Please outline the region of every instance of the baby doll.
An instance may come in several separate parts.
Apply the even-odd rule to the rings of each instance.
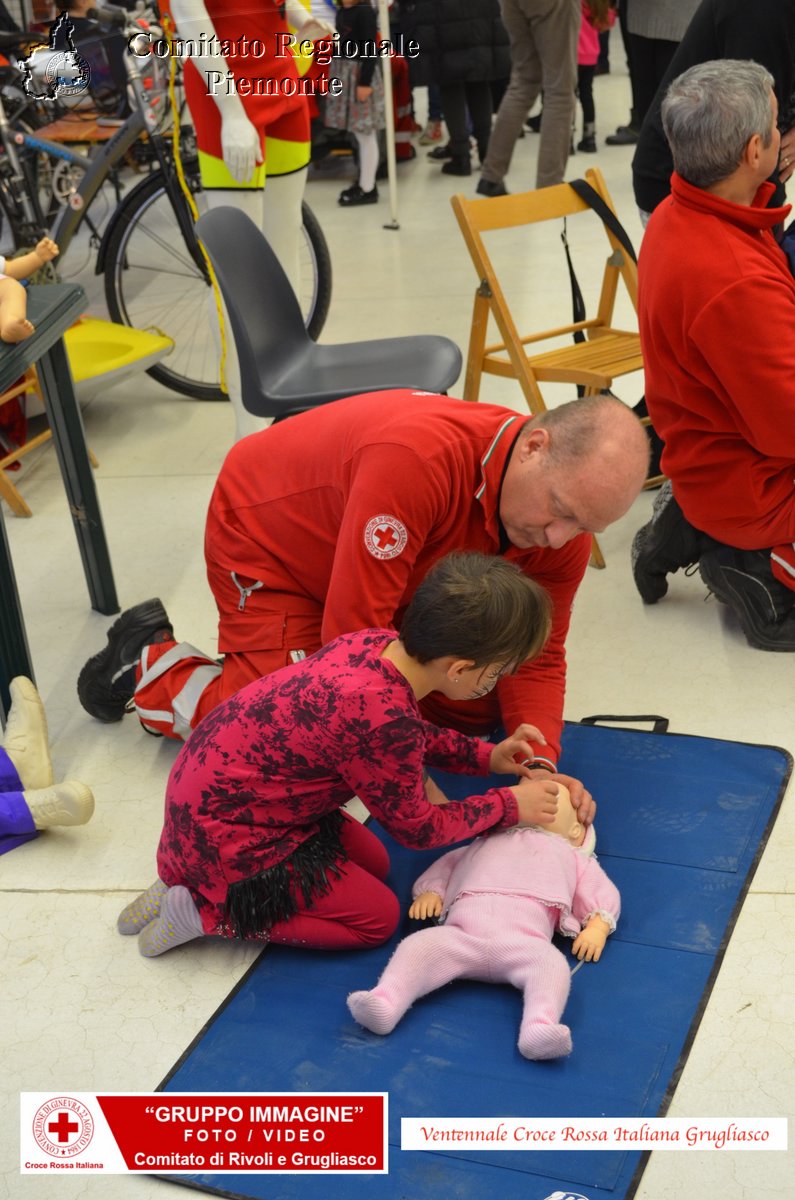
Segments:
[[[9,691],[11,702],[0,752],[0,854],[4,854],[36,836],[37,831],[57,826],[75,826],[84,824],[91,818],[94,808],[94,799],[90,789],[83,783],[72,779],[55,784],[49,748],[46,716],[42,702],[33,682],[25,677],[19,676],[10,681]]]
[[[49,238],[45,237],[40,240],[33,251],[13,259],[7,259],[0,255],[0,340],[10,343],[20,342],[33,334],[35,326],[26,318],[27,299],[25,289],[19,281],[34,274],[59,254],[58,246]]]
[[[579,823],[566,786],[558,784],[558,811],[553,825],[521,826],[483,836],[442,856],[415,882],[409,915],[416,919],[440,916],[444,923],[414,933],[400,943],[373,990],[354,992],[347,998],[350,1012],[363,1027],[382,1035],[392,1031],[414,1000],[457,978],[510,983],[524,992],[524,1007],[518,1042],[519,1051],[528,1059],[548,1059],[568,1054],[572,1048],[570,1030],[559,1022],[569,993],[570,972],[566,957],[550,942],[555,931],[574,938],[572,952],[581,960],[597,962],[610,932],[614,931],[620,908],[619,893],[592,855],[595,842],[594,830]]]

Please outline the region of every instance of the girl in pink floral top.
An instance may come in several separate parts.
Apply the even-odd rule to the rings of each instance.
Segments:
[[[403,620],[400,638],[392,631],[372,629],[341,636],[311,656],[247,686],[214,709],[191,734],[175,762],[167,785],[165,821],[158,852],[158,881],[120,915],[119,930],[139,934],[140,952],[151,957],[195,937],[213,934],[332,949],[373,946],[390,938],[400,916],[397,899],[384,882],[390,862],[381,841],[340,808],[354,793],[399,843],[422,849],[452,844],[489,829],[509,828],[521,821],[552,822],[557,808],[557,783],[528,780],[449,803],[426,777],[425,765],[478,776],[495,771],[524,777],[529,769],[516,760],[531,757],[529,741],[540,732],[527,724],[496,746],[423,721],[417,702],[432,689],[462,700],[489,691],[500,676],[541,651],[549,633],[550,607],[546,593],[507,561],[478,554],[453,554],[440,561],[421,584]]]

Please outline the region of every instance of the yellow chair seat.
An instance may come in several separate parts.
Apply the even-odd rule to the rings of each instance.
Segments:
[[[83,317],[67,331],[64,338],[73,378],[76,384],[89,383],[94,387],[114,385],[133,373],[145,371],[168,354],[173,347],[173,341],[168,337],[91,317]]]

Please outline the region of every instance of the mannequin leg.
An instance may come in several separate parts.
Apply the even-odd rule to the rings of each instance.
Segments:
[[[266,185],[260,227],[278,258],[296,293],[300,300],[300,257],[302,220],[301,209],[307,178],[307,167],[286,174],[269,176]]]
[[[302,224],[301,207],[307,175],[306,168],[287,174],[268,178],[266,189],[213,189],[201,193],[200,202],[203,212],[222,206],[232,206],[246,213],[264,233],[298,295],[300,279],[300,241]],[[269,425],[271,420],[250,414],[243,405],[239,368],[228,315],[224,305],[224,318],[226,334],[226,384],[235,419],[235,441]],[[211,325],[220,356],[221,345],[216,313],[215,296],[210,295]]]
[[[400,942],[373,990],[350,993],[347,1000],[349,1010],[357,1021],[372,1032],[385,1036],[392,1031],[415,1000],[458,978],[477,977],[479,968],[487,955],[483,941],[449,924],[417,931]]]
[[[542,935],[525,938],[524,963],[509,973],[509,981],[523,991],[524,999],[523,1013],[518,1041],[518,1047],[523,1056],[529,1059],[547,1059],[564,1056],[571,1052],[572,1044],[569,1027],[559,1022],[569,994],[571,976],[569,964],[563,954]]]

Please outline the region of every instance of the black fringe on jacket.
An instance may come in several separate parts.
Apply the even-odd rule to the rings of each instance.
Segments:
[[[297,897],[300,893],[304,906],[310,909],[315,899],[328,893],[331,887],[329,876],[340,877],[340,864],[348,860],[340,838],[345,817],[340,809],[320,819],[318,832],[297,847],[289,858],[262,871],[256,875],[230,885],[227,892],[225,918],[233,935],[245,939],[265,939],[273,925],[291,918],[298,910]]]

